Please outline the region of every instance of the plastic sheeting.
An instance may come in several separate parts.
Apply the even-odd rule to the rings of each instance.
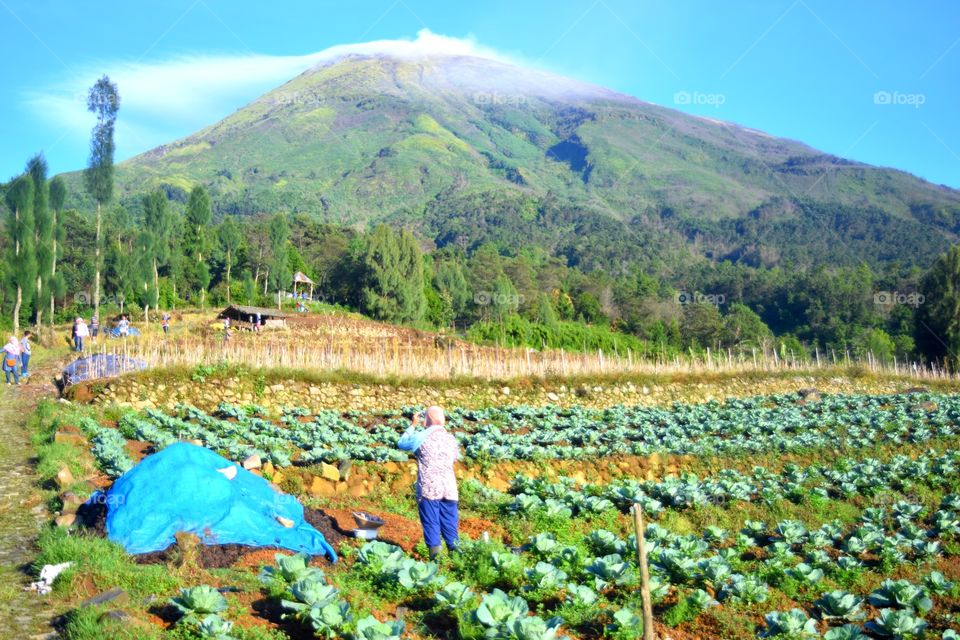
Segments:
[[[66,387],[82,381],[99,378],[116,376],[128,372],[145,370],[147,366],[144,361],[116,354],[95,354],[77,359],[63,369],[62,376]]]
[[[210,450],[188,443],[173,444],[146,458],[116,481],[105,497],[97,497],[106,502],[108,511],[106,523],[108,538],[122,545],[131,555],[163,550],[175,542],[174,534],[178,532],[194,533],[205,544],[240,544],[254,547],[271,546],[314,555],[325,555],[335,563],[337,555],[321,533],[304,520],[304,508],[294,497],[277,491],[265,480]],[[277,517],[287,520],[291,527],[285,527]],[[230,467],[236,471],[220,472]]]
[[[114,327],[108,330],[109,337],[120,338],[121,336],[120,328]],[[129,326],[127,336],[130,337],[137,337],[141,335],[140,331],[135,327]]]

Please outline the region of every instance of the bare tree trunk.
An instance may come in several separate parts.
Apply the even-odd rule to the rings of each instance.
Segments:
[[[263,294],[265,297],[268,291],[269,270],[267,270],[264,275],[264,283]]]
[[[153,277],[154,293],[157,300],[157,308],[159,308],[159,280],[157,260],[155,256],[152,262],[153,270]],[[149,324],[149,314],[148,316],[149,305],[147,305],[145,309],[145,313],[146,323]]]
[[[17,290],[16,300],[13,313],[13,331],[14,335],[19,335],[19,315],[22,304],[22,287],[18,285]]]
[[[52,214],[53,235],[52,240],[52,256],[51,275],[50,286],[54,286],[56,272],[57,252],[58,249],[57,244],[57,211],[53,209]],[[51,331],[51,339],[53,336],[53,328],[55,309],[55,290],[51,290],[50,306],[49,319]]]
[[[231,253],[230,249],[227,249],[226,259],[226,269],[227,291],[227,297],[228,307],[231,303]]]
[[[22,287],[18,282],[17,289],[16,300],[13,313],[13,331],[14,335],[19,335],[19,315],[22,304]],[[19,235],[15,242],[15,255],[19,261],[20,246]],[[16,208],[14,212],[16,226],[19,227],[19,208]]]
[[[101,245],[101,203],[98,199],[97,203],[96,216],[95,256],[95,272],[94,295],[94,315],[99,319],[100,295],[100,280],[101,276],[100,267]]]

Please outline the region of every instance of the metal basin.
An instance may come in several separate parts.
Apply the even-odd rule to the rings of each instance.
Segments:
[[[359,529],[366,530],[377,530],[385,524],[382,518],[375,515],[362,512],[353,512],[354,519]]]

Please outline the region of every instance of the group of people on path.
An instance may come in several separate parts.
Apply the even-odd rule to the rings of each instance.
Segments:
[[[11,335],[3,350],[3,369],[7,385],[14,384],[20,385],[20,378],[29,378],[29,363],[31,355],[31,346],[30,339],[33,335],[31,331],[27,330],[19,341],[15,335]]]
[[[89,324],[81,317],[76,317],[72,326],[71,337],[71,341],[76,352],[83,352],[85,347],[86,339],[92,337],[95,342],[99,334],[100,326],[98,315],[93,315]],[[125,315],[121,315],[116,327],[120,337],[124,338],[128,336],[130,331],[131,325],[129,318]],[[169,314],[165,314],[163,324],[164,333],[167,333],[169,329]]]

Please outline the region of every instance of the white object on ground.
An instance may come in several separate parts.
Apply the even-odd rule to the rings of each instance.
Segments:
[[[221,469],[217,469],[218,472],[223,474],[228,480],[232,480],[236,477],[237,473],[237,469],[236,465],[231,465]]]
[[[40,595],[46,595],[50,593],[54,582],[61,573],[72,565],[72,562],[65,562],[54,565],[46,565],[40,570],[39,580],[31,583],[25,590],[31,591],[35,591]]]

